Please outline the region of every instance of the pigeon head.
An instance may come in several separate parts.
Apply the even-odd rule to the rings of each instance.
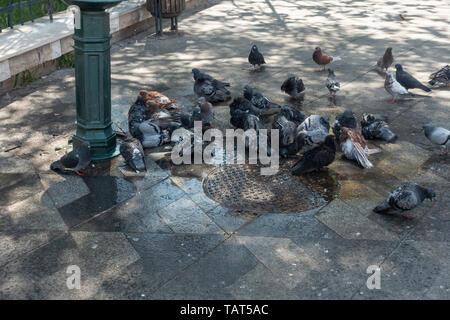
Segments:
[[[394,78],[393,79],[393,75],[391,71],[389,70],[388,69],[385,73],[385,78],[390,80],[390,82],[392,82]]]
[[[316,47],[315,50],[317,52],[321,52],[321,48],[320,47]]]
[[[259,51],[258,50],[257,46],[256,45],[252,45],[252,46],[251,50],[255,52]]]
[[[392,53],[392,47],[388,47],[386,50],[387,53]]]
[[[433,130],[434,128],[435,127],[429,124],[424,124],[426,125],[423,125],[422,129],[427,137],[428,136],[429,136]]]
[[[428,199],[432,200],[436,195],[435,191],[431,189],[425,188],[421,186],[416,185],[418,189],[418,192],[426,199]]]
[[[90,157],[90,143],[88,141],[83,141],[79,146],[78,148],[79,152],[80,158],[85,158]]]
[[[430,189],[428,189],[424,188],[425,198],[432,200],[433,200],[434,197],[436,197],[436,194],[434,190]]]
[[[200,70],[196,68],[193,68],[192,71],[195,81],[196,80],[199,78],[200,74]]]
[[[253,90],[250,86],[250,85],[246,84],[248,85],[245,85],[243,92],[244,97],[248,100],[252,100],[251,99],[253,95]]]
[[[347,111],[346,109],[343,113],[343,117],[349,119],[354,117],[354,114],[352,110],[347,109]]]
[[[395,67],[397,71],[403,71],[403,69],[401,64],[396,64]]]

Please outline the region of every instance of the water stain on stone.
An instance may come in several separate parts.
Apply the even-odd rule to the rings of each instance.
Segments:
[[[120,177],[102,176],[89,176],[83,178],[90,191],[87,195],[60,208],[59,211],[63,219],[70,228],[75,226],[112,207],[133,197],[136,193],[136,187],[131,183]]]

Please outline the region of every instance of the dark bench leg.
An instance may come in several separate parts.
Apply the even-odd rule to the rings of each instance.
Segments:
[[[162,5],[161,0],[154,0],[155,16],[155,29],[156,35],[162,35],[163,26],[162,23]]]

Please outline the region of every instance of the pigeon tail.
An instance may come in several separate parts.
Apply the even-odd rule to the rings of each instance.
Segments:
[[[384,128],[386,129],[381,131],[380,137],[384,140],[388,142],[395,142],[397,139],[398,138],[390,129],[386,128]]]
[[[431,92],[432,90],[424,85],[422,84],[421,83],[420,89],[421,89],[427,92]]]
[[[377,213],[381,213],[386,211],[390,209],[391,208],[388,202],[386,201],[385,201],[379,205],[372,210]]]
[[[355,143],[354,146],[355,146],[354,151],[354,156],[358,163],[365,168],[372,168],[373,166],[373,165],[369,160],[366,154],[362,148],[358,143]]]
[[[50,169],[54,171],[58,171],[59,170],[64,171],[65,169],[65,168],[62,164],[60,160],[58,160],[54,162],[50,165]]]
[[[332,57],[332,59],[331,63],[342,60],[343,59],[339,56],[335,56],[337,57]]]

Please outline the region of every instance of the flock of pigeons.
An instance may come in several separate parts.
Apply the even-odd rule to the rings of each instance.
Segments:
[[[259,92],[246,85],[241,96],[234,98],[229,106],[231,126],[245,130],[268,128],[279,129],[279,155],[284,158],[297,155],[301,150],[305,149],[297,163],[291,169],[292,175],[299,175],[318,170],[322,170],[334,161],[338,145],[346,158],[354,161],[363,168],[374,167],[368,158],[373,150],[369,150],[366,139],[380,139],[393,144],[398,137],[390,130],[386,117],[376,114],[364,113],[360,122],[362,131],[358,131],[358,121],[352,110],[347,110],[336,117],[332,127],[334,136],[329,134],[330,120],[329,116],[308,115],[289,106],[281,106],[272,102]],[[230,84],[216,79],[198,69],[192,69],[194,81],[194,91],[199,99],[191,114],[180,110],[176,101],[158,92],[141,90],[135,103],[130,107],[128,115],[129,132],[120,146],[120,151],[126,163],[135,171],[142,172],[146,171],[144,152],[143,148],[151,148],[166,144],[187,144],[193,150],[193,129],[195,121],[201,121],[203,130],[213,127],[214,109],[212,104],[231,100]],[[391,102],[406,96],[413,96],[407,90],[417,88],[429,92],[431,90],[405,71],[400,64],[395,64],[396,74],[395,78],[389,68],[393,64],[392,48],[387,48],[386,52],[377,62],[375,69],[385,76],[385,88],[392,96]],[[435,195],[434,191],[420,186],[412,182],[407,182],[391,192],[385,202],[376,207],[373,211],[386,213],[391,209],[405,210],[412,209],[426,199],[432,199]],[[81,175],[90,162],[89,144],[86,142],[51,165],[51,170],[63,170],[71,168]],[[441,154],[447,153],[450,139],[450,131],[445,128],[423,125],[425,136],[433,143],[445,149]],[[281,90],[294,99],[302,98],[305,92],[304,82],[296,76],[291,76],[282,83]],[[450,86],[450,65],[430,75],[429,85]],[[325,71],[326,65],[342,59],[325,54],[318,46],[311,57],[322,68],[315,71]],[[262,66],[267,62],[254,44],[247,59],[255,71],[262,71]],[[328,69],[328,76],[325,83],[332,99],[340,89],[340,85],[332,69]],[[173,140],[171,134],[176,129],[183,129],[186,134]]]

